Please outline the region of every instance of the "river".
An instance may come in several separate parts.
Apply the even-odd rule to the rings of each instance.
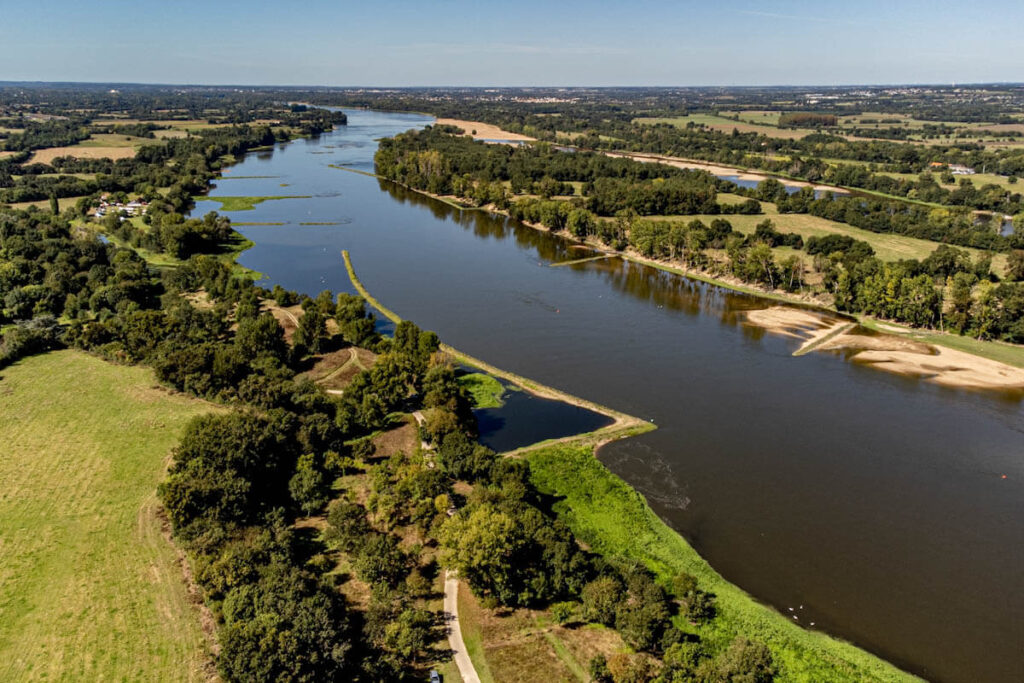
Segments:
[[[801,606],[800,621],[842,636],[924,677],[945,681],[1021,681],[1024,676],[1024,411],[1016,396],[950,389],[865,367],[836,352],[791,356],[800,342],[742,325],[741,311],[768,306],[765,301],[614,258],[554,268],[548,264],[585,255],[558,238],[482,212],[463,211],[344,168],[370,172],[377,139],[430,123],[428,116],[349,110],[349,125],[332,133],[249,154],[220,180],[211,195],[312,195],[304,199],[270,200],[229,216],[255,245],[239,261],[287,287],[314,295],[324,289],[353,292],[339,252],[348,249],[362,281],[384,304],[470,355],[578,396],[656,422],[658,430],[602,448],[599,458],[645,495],[657,513],[684,536],[727,578],[782,611]],[[218,208],[216,202],[200,201],[195,214]]]

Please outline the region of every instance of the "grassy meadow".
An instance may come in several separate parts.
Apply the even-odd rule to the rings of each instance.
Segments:
[[[789,139],[799,139],[813,132],[809,129],[783,129],[773,125],[769,125],[766,120],[762,123],[753,123],[746,120],[742,117],[740,121],[734,120],[713,114],[705,114],[695,113],[687,116],[671,117],[642,117],[634,119],[634,123],[654,125],[661,123],[666,123],[683,129],[689,124],[704,126],[709,129],[729,133],[734,129],[742,133],[754,133],[776,138]]]
[[[196,607],[190,602],[176,551],[163,534],[156,495],[170,453],[189,419],[211,409],[210,405],[156,388],[151,370],[114,365],[76,351],[59,351],[26,359],[0,372],[0,440],[4,445],[4,457],[0,459],[0,632],[0,680],[145,680],[178,681],[206,680],[206,647]]]
[[[504,404],[502,397],[506,390],[499,381],[490,375],[483,373],[469,373],[458,378],[458,382],[466,389],[475,408],[499,408]]]

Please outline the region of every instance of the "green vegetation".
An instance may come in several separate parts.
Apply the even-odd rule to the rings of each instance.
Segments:
[[[777,681],[907,681],[915,678],[863,651],[819,632],[805,630],[771,609],[756,602],[741,590],[721,578],[682,538],[659,519],[638,493],[608,471],[594,456],[591,447],[560,445],[530,452],[527,456],[532,480],[540,491],[562,498],[554,508],[577,537],[594,550],[609,557],[620,557],[642,562],[667,586],[682,572],[694,576],[703,589],[714,594],[719,613],[717,618],[697,628],[698,635],[714,643],[728,642],[736,632],[759,639],[768,645],[779,668]]]
[[[738,215],[726,217],[735,230],[745,235],[753,235],[757,224],[768,215],[779,231],[799,234],[806,240],[811,237],[823,237],[831,234],[848,236],[871,245],[879,259],[886,261],[897,261],[903,259],[923,260],[935,250],[939,244],[933,241],[901,235],[877,233],[809,214],[779,213],[774,203],[762,202],[763,215]],[[650,220],[668,220],[688,222],[695,219],[708,223],[720,217],[709,213],[684,216],[651,216]],[[998,273],[1002,272],[1002,265],[1005,261],[1005,256],[997,255],[993,259],[993,270]],[[985,253],[980,249],[964,248],[974,259]]]
[[[502,406],[505,389],[499,381],[490,375],[482,373],[470,373],[459,377],[458,382],[469,394],[474,408],[498,408]]]
[[[194,197],[195,200],[212,201],[220,203],[221,207],[220,211],[229,212],[251,210],[258,204],[263,202],[272,200],[295,199],[310,198],[310,195],[259,196],[209,196],[202,195]]]
[[[138,680],[205,681],[207,653],[197,610],[186,590],[176,551],[163,532],[155,488],[164,475],[167,457],[189,418],[211,410],[211,405],[155,387],[151,370],[111,364],[77,351],[61,351],[30,357],[5,370],[0,385],[0,439],[5,445],[0,464],[0,526],[4,531],[4,550],[0,557],[0,678],[7,680]]]
[[[1024,238],[1024,231],[1006,238],[988,226],[978,226],[966,211],[920,205],[916,201],[876,200],[825,193],[820,197],[807,185],[791,194],[779,180],[766,179],[751,190],[705,173],[588,152],[564,154],[545,145],[507,150],[467,140],[442,127],[431,127],[383,141],[374,159],[381,176],[433,194],[453,193],[483,207],[489,204],[513,218],[619,251],[632,246],[643,258],[682,262],[690,269],[715,278],[734,278],[772,292],[831,296],[836,310],[907,323],[919,328],[951,330],[966,335],[1015,343],[1024,342],[1024,284],[999,283],[999,273],[993,271],[993,250],[1009,250]],[[841,231],[808,237],[805,251],[812,259],[813,272],[798,251],[806,246],[800,232],[780,232],[772,219],[758,221],[751,232],[739,233],[722,214],[736,215],[740,221],[761,213],[765,204],[775,204],[775,216],[806,216],[818,219],[818,226],[806,229],[813,221],[802,220],[806,233],[837,222],[867,232],[904,238],[899,246],[918,250],[930,241],[943,242],[919,261],[904,257],[891,261],[878,258],[872,245]],[[586,182],[582,199],[556,200],[569,182]],[[723,191],[749,198],[741,203],[718,203]],[[671,214],[709,218],[683,221],[651,219]],[[866,172],[860,165],[840,167],[851,179]],[[1017,280],[1024,278],[1024,267],[1006,267],[1006,275]],[[966,198],[975,190],[966,182],[955,191]],[[1015,251],[1006,262],[1024,263]],[[953,244],[976,249],[974,253],[948,245]]]

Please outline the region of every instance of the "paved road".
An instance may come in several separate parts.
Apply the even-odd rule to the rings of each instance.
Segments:
[[[461,627],[458,618],[458,608],[457,597],[459,581],[453,572],[446,571],[444,590],[444,613],[448,625],[449,645],[453,652],[454,659],[464,683],[481,683],[466,650],[461,631]]]

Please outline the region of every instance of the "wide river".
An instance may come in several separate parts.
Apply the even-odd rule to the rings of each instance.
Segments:
[[[787,614],[792,606],[802,623],[840,635],[926,678],[945,681],[1022,681],[1024,675],[1024,410],[1018,396],[954,390],[864,367],[837,353],[791,356],[799,341],[763,333],[742,323],[742,310],[766,307],[765,301],[616,259],[552,268],[549,264],[581,255],[558,238],[479,211],[463,211],[337,166],[370,172],[377,139],[431,122],[423,115],[349,111],[349,125],[324,136],[250,154],[221,180],[211,195],[311,195],[307,198],[271,200],[230,216],[256,245],[239,259],[277,284],[314,295],[322,290],[352,291],[339,251],[349,249],[361,280],[384,304],[460,349],[492,364],[658,424],[656,431],[602,448],[600,460],[646,496],[653,508],[728,579]],[[214,202],[201,201],[195,214],[218,208]]]

